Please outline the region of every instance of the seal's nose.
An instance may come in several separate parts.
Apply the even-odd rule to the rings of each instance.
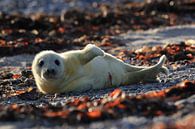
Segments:
[[[55,74],[55,69],[46,69],[45,73],[48,74],[56,75]]]

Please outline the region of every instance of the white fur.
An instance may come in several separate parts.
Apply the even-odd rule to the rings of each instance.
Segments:
[[[157,64],[153,66],[149,67],[142,67],[134,66],[127,64],[102,50],[94,45],[89,44],[82,50],[78,50],[66,52],[61,54],[51,51],[44,51],[36,55],[36,56],[33,62],[32,69],[33,74],[37,85],[39,90],[44,93],[57,93],[74,91],[79,92],[85,91],[91,89],[99,89],[113,86],[126,85],[142,82],[153,82],[157,80],[157,75],[161,72],[168,74],[168,69],[165,67],[163,65],[167,57],[162,56]],[[57,73],[54,79],[49,79],[42,77],[42,73],[46,67],[47,68],[51,67],[57,70]],[[38,63],[39,60],[44,60],[45,66],[39,68]],[[61,64],[60,66],[55,66],[54,61],[56,59],[60,60]]]

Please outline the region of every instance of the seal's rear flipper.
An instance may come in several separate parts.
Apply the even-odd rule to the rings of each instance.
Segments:
[[[167,75],[169,74],[169,71],[167,67],[163,66],[165,62],[167,59],[168,58],[164,55],[160,57],[159,62],[153,67],[158,67],[161,69],[158,71]]]
[[[124,82],[126,82],[123,84],[129,84],[143,82],[158,82],[159,80],[157,76],[158,74],[162,72],[162,73],[169,74],[169,70],[164,66],[162,65],[164,64],[166,60],[166,56],[165,55],[161,56],[161,57],[159,61],[156,65],[149,67],[144,68],[140,70],[132,72],[127,72],[125,76]]]
[[[157,64],[157,65],[161,65],[162,66],[164,64],[167,59],[168,58],[164,55],[162,55],[159,60]]]
[[[160,72],[161,72],[167,75],[169,74],[169,70],[164,66],[162,65],[165,63],[166,59],[167,59],[165,55],[161,56],[157,64],[153,66],[148,67],[144,66],[135,66],[127,64],[124,64],[124,68],[129,72],[139,71],[144,69],[148,69],[153,67],[157,67],[160,68]]]
[[[169,71],[167,67],[163,66],[162,66],[160,70],[160,72],[165,73],[163,74],[169,75]]]

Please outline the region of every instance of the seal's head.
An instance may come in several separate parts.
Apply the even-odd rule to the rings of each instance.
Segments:
[[[32,64],[32,71],[35,78],[35,80],[38,86],[43,84],[47,87],[48,86],[56,87],[58,85],[57,82],[61,82],[59,81],[63,79],[61,78],[64,77],[64,61],[62,56],[61,58],[61,55],[53,51],[43,51],[39,53],[35,56],[35,57]]]
[[[63,76],[64,72],[64,63],[62,57],[57,53],[53,51],[43,51],[36,55],[35,59],[34,59],[32,67],[33,67],[33,73],[36,73],[41,79],[46,80],[55,80]]]

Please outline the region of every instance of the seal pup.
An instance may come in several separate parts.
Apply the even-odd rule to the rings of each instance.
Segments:
[[[154,82],[159,81],[158,76],[159,73],[163,73],[168,74],[169,70],[163,65],[167,59],[165,55],[161,56],[159,62],[152,66],[147,67],[143,66],[134,66],[123,62],[122,60],[118,59],[110,54],[105,52],[97,46],[90,44],[88,44],[84,49],[80,50],[74,50],[62,53],[57,53],[53,51],[49,50],[43,51],[37,54],[34,59],[32,65],[32,70],[35,80],[37,86],[39,90],[43,93],[54,93],[77,92],[81,92],[86,91],[92,89],[100,89],[113,86],[114,87],[122,85],[128,85],[143,82]]]

